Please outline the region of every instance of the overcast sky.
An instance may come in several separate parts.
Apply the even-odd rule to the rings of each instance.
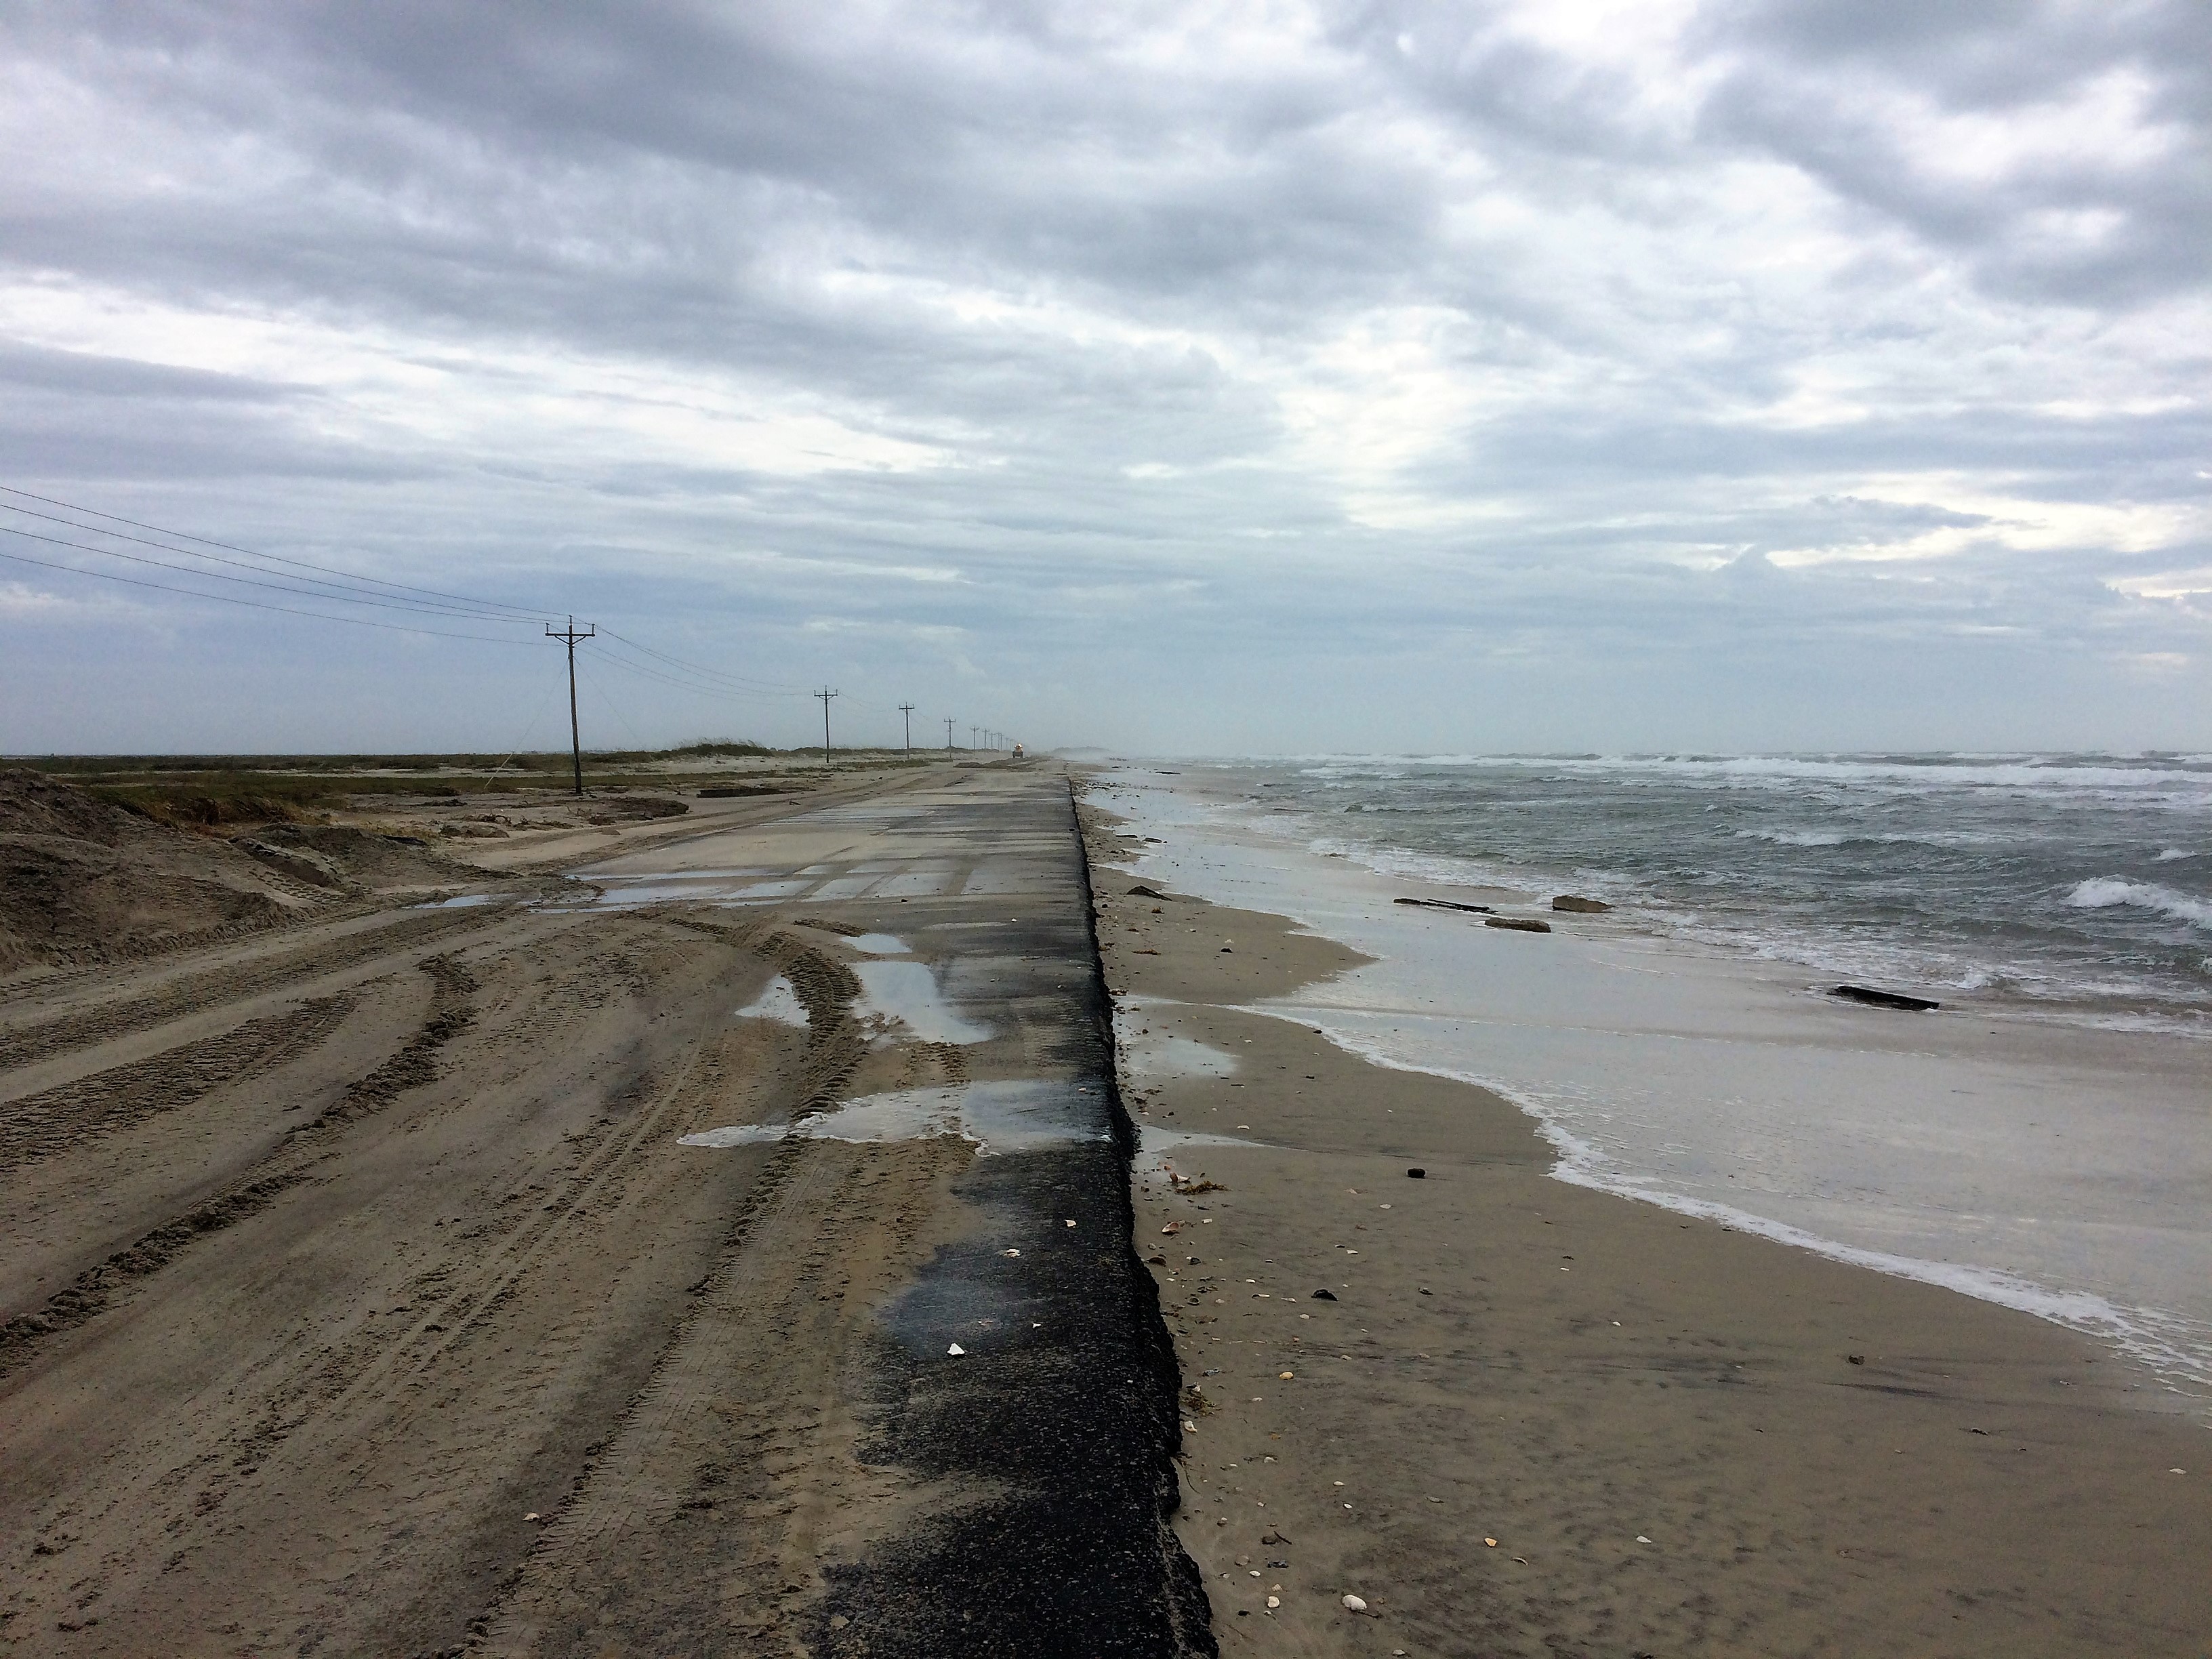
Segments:
[[[2212,5],[1842,0],[1762,3],[15,3],[0,23],[0,483],[259,551],[596,622],[645,647],[774,688],[715,695],[646,678],[596,644],[583,650],[586,744],[819,733],[809,685],[835,685],[840,741],[968,728],[1140,751],[2212,746]],[[234,606],[0,561],[0,750],[515,747],[565,740],[560,652],[536,627],[359,611],[483,638],[422,637]],[[0,551],[204,589],[209,581],[4,534]],[[15,529],[179,562],[7,511]]]

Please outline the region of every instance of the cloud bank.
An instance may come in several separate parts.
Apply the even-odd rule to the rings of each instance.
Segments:
[[[1160,749],[2212,745],[2212,14],[2198,4],[1469,4],[580,3],[544,10],[237,3],[11,8],[0,77],[0,483],[289,556],[582,617],[782,690],[716,698],[600,663],[586,714],[609,744],[737,731],[803,741],[825,679],[854,738],[896,737],[899,701],[1042,742]],[[558,667],[545,644],[414,641],[4,566],[10,749],[509,745]]]

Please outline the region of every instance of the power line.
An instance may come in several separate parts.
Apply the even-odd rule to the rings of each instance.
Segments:
[[[512,645],[527,642],[504,636],[480,635],[380,622],[368,618],[337,615],[270,604],[233,595],[209,592],[29,556],[0,550],[0,559],[108,581],[265,611],[425,636],[474,641]]]
[[[540,621],[537,615],[456,605],[390,594],[363,585],[375,579],[366,579],[350,585],[319,578],[295,578],[242,561],[176,547],[119,532],[103,529],[0,501],[0,509],[191,558],[279,577],[285,583],[304,583],[307,586],[281,586],[278,582],[252,584],[349,603],[377,605],[386,607],[490,620]],[[246,580],[162,561],[140,561],[211,579],[237,581]],[[76,543],[58,540],[57,544],[72,546],[111,557],[131,558],[137,556]],[[57,540],[11,526],[0,526],[9,533],[52,541]],[[366,599],[354,597],[356,591],[370,594]],[[332,589],[329,594],[317,592],[316,589]]]
[[[757,680],[706,666],[643,645],[611,629],[603,629],[604,635],[665,663],[751,690],[765,694],[796,696],[805,694],[804,688]]]
[[[323,592],[282,580],[262,580],[194,568],[60,538],[2,524],[0,532],[72,550],[210,580],[247,586],[330,603],[343,603],[416,614],[433,614],[479,621],[508,620],[481,613],[410,601],[352,597],[342,592]],[[536,622],[538,618],[514,618]]]
[[[514,645],[524,640],[389,622],[310,608],[325,603],[410,615],[489,623],[547,623],[553,613],[477,596],[392,581],[286,556],[266,553],[0,483],[0,510],[198,562],[180,563],[0,524],[0,532],[52,546],[213,583],[245,586],[310,602],[310,606],[293,605],[2,550],[0,561],[282,615],[329,621],[426,637]],[[680,657],[601,627],[601,660],[649,681],[708,697],[736,698],[810,695],[800,687],[754,678]],[[18,504],[29,501],[102,522],[84,523]],[[184,548],[108,527],[111,524],[192,544]],[[912,704],[902,704],[907,746],[910,750]],[[627,661],[616,648],[637,653],[647,661]],[[947,717],[946,748],[952,748],[952,719]],[[199,550],[204,547],[240,556],[232,558]],[[245,575],[205,568],[219,564]]]
[[[603,665],[612,666],[635,676],[699,696],[723,701],[735,701],[781,696],[785,694],[743,690],[703,683],[684,678],[602,651],[598,659]],[[599,636],[602,641],[610,636],[603,627]]]
[[[281,556],[258,552],[229,544],[136,520],[1,484],[0,492],[140,529],[276,563],[285,564],[392,589],[508,613],[520,621],[543,622],[553,613],[506,605],[501,602],[386,581]],[[117,534],[90,526],[77,526],[95,533]],[[27,514],[31,509],[14,508]],[[33,514],[45,519],[50,515]]]

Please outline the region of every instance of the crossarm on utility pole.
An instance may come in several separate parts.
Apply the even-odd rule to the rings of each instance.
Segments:
[[[564,641],[567,649],[572,734],[572,761],[574,771],[574,793],[580,799],[583,793],[581,776],[580,732],[575,682],[575,645],[580,640],[595,637],[595,624],[579,631],[571,615],[565,630],[555,630],[549,624],[546,628],[547,636]]]

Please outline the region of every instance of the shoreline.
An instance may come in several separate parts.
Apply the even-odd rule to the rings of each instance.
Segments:
[[[1553,1152],[1519,1107],[1475,1084],[1370,1064],[1282,1007],[1254,1008],[1359,967],[1363,957],[1278,915],[1211,904],[1130,868],[1146,852],[1092,796],[1085,815],[1126,1097],[1150,1146],[1135,1175],[1137,1236],[1158,1285],[1186,1385],[1183,1540],[1204,1575],[1224,1648],[1389,1653],[1611,1651],[2200,1654],[2212,1601],[2197,1569],[2212,1547],[2202,1429],[2154,1411],[2093,1340],[2023,1313],[1819,1256],[1738,1229],[1553,1179]]]
[[[1094,775],[1094,803],[1115,790],[1149,830],[1141,867],[1200,896],[1286,915],[1376,959],[1343,977],[1286,992],[1258,1011],[1316,1027],[1379,1063],[1432,1072],[1502,1094],[1538,1122],[1559,1152],[1562,1178],[1756,1231],[1835,1259],[1949,1287],[2088,1333],[2128,1353],[2181,1408],[2212,1413],[2212,1232],[2198,1196],[2212,1170],[2200,1103],[2212,1086],[2212,1054],[2199,1039],[1981,1018],[1972,1008],[1905,1017],[1839,1005],[1817,975],[1649,933],[1633,915],[1559,915],[1526,890],[1451,888],[1326,856],[1243,819],[1235,792],[1203,772],[1187,771],[1164,787],[1133,771]],[[1406,895],[1476,900],[1550,923],[1554,934],[1537,943],[1480,928],[1472,919],[1394,906]]]

